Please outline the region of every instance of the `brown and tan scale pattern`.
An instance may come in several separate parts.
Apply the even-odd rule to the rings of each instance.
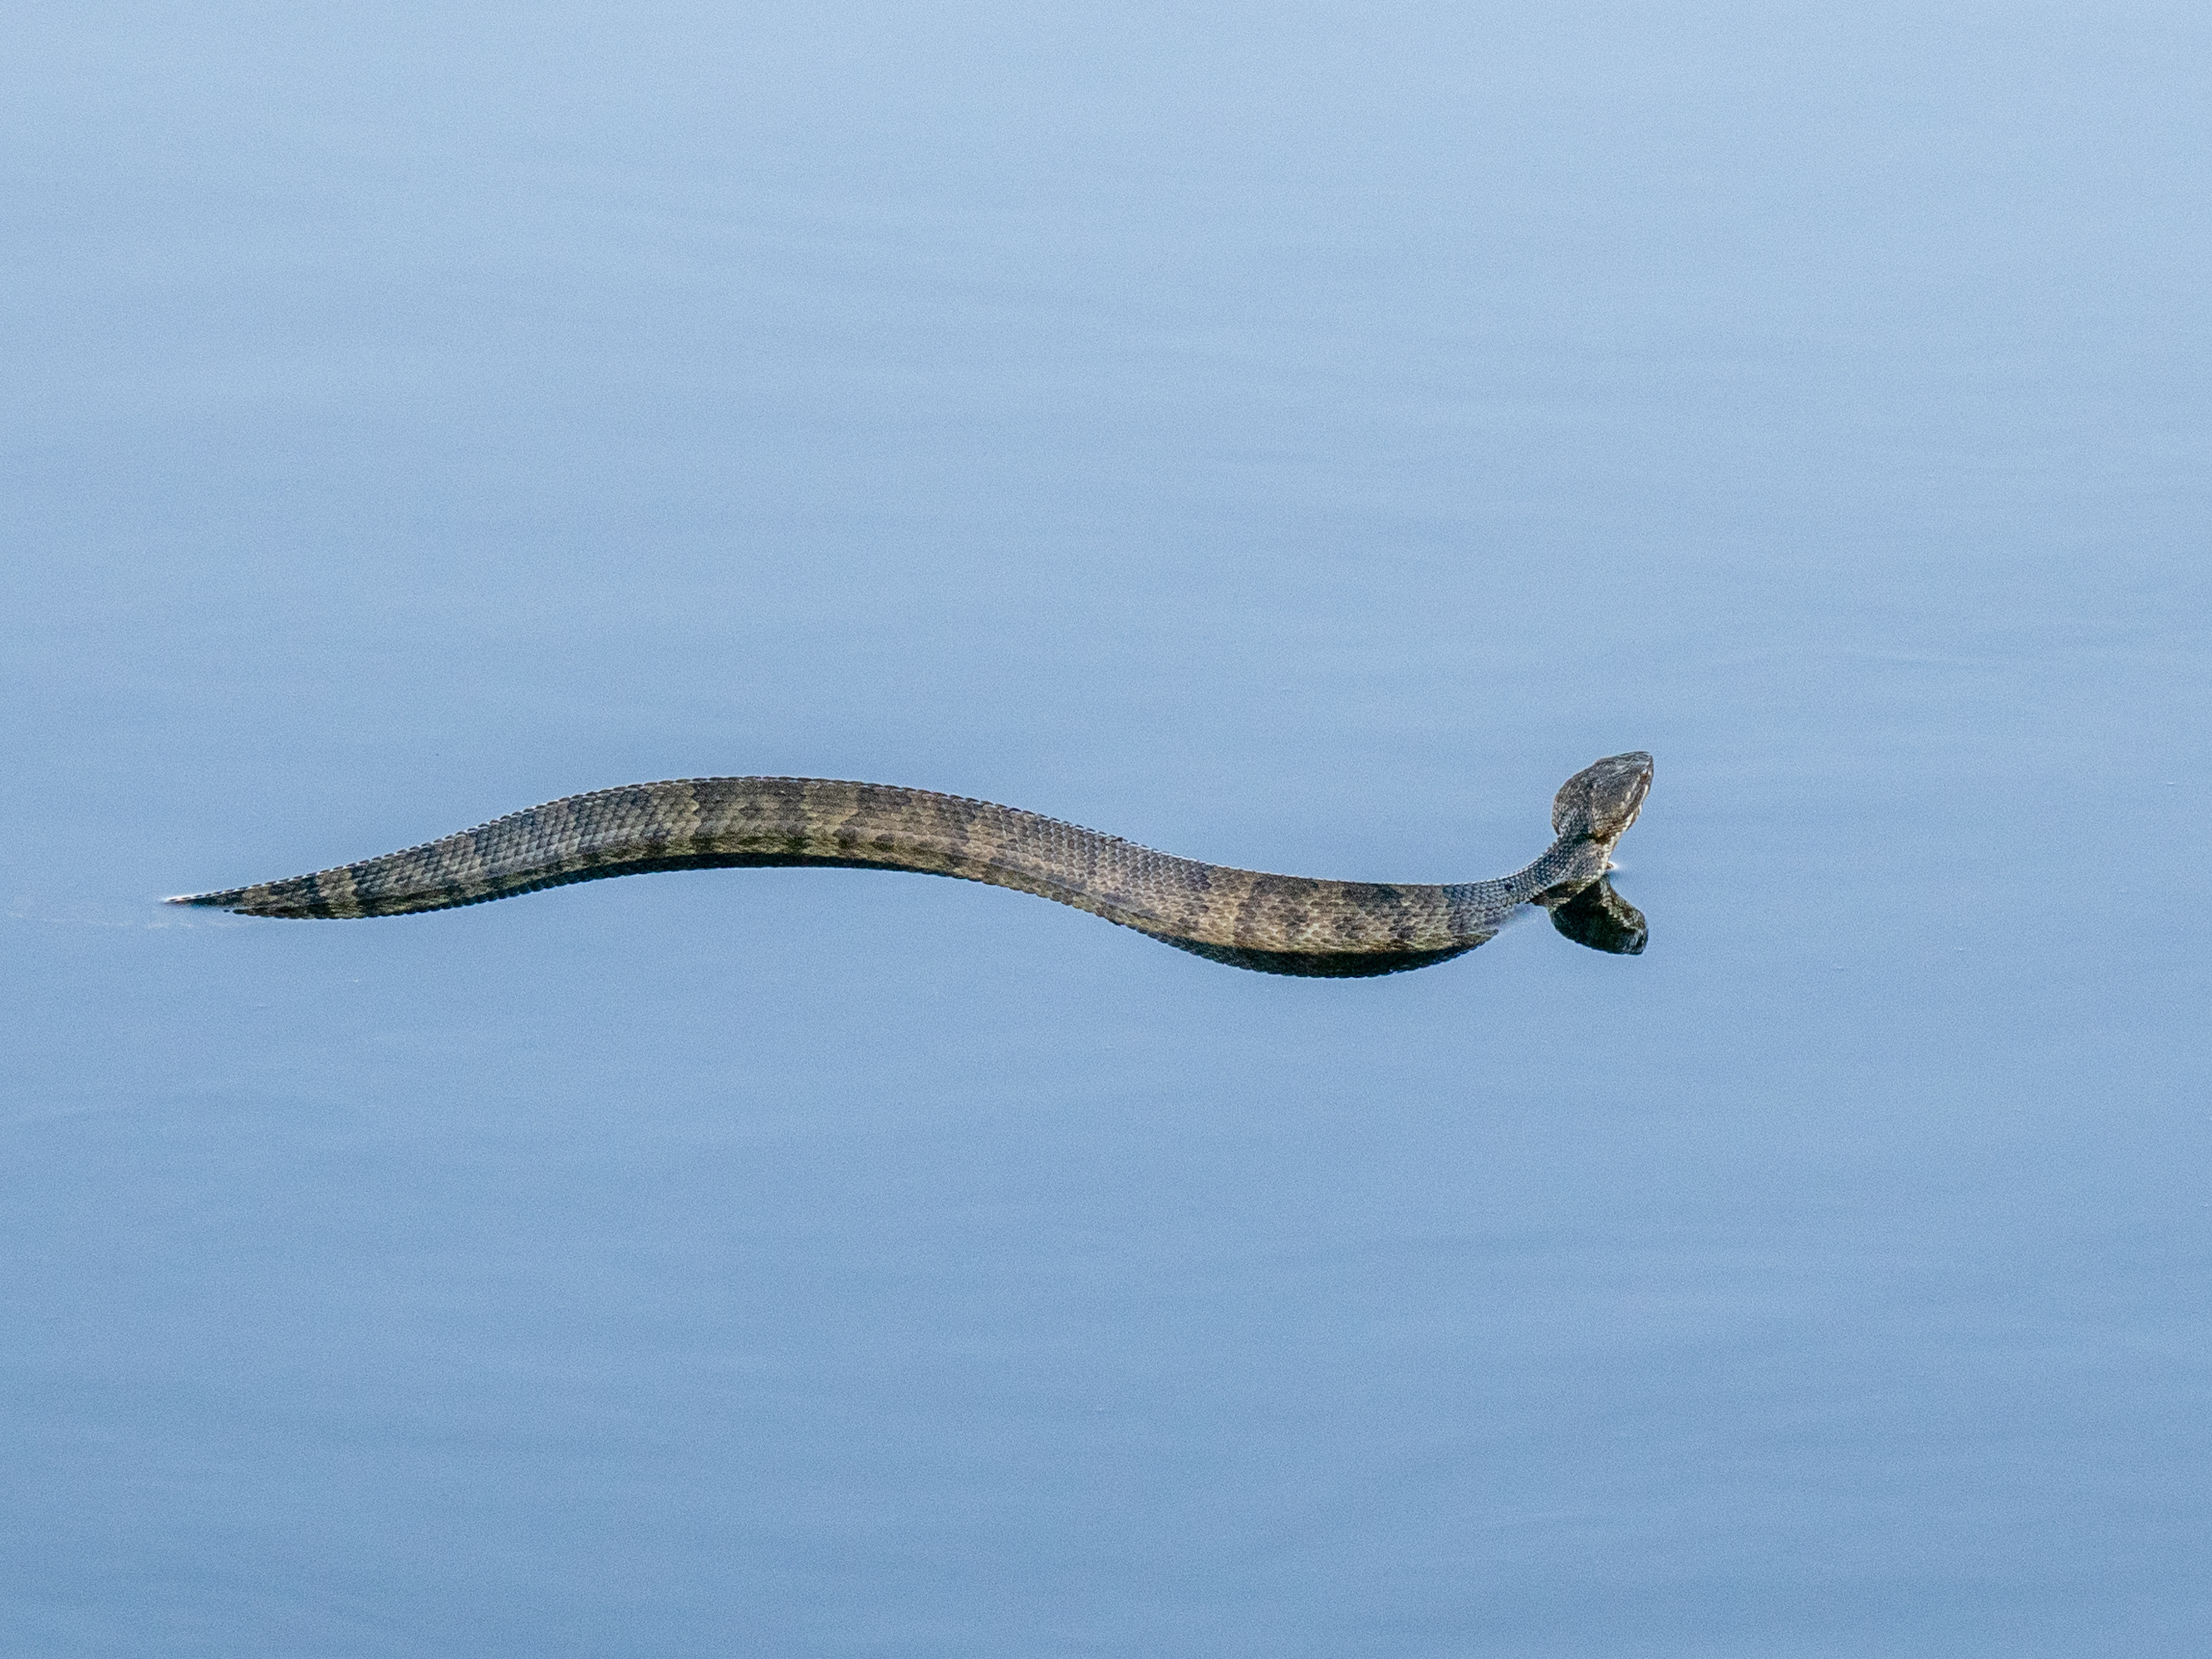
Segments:
[[[480,902],[566,883],[673,868],[812,865],[915,871],[983,882],[1055,900],[1214,959],[1273,972],[1338,976],[1388,973],[1443,959],[1486,942],[1519,905],[1562,906],[1601,878],[1616,839],[1633,822],[1652,776],[1650,757],[1638,752],[1602,759],[1571,779],[1554,799],[1553,847],[1524,870],[1492,881],[1433,885],[1394,885],[1280,876],[1187,860],[1029,811],[928,791],[830,780],[769,777],[689,779],[626,786],[552,801],[415,848],[300,877],[169,901],[270,917],[350,918],[399,915]]]

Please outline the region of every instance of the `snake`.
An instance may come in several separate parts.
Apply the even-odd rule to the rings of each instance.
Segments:
[[[1600,951],[1634,955],[1644,946],[1644,917],[1610,889],[1613,848],[1639,813],[1654,774],[1651,756],[1638,750],[1606,757],[1576,773],[1554,794],[1552,844],[1528,866],[1502,878],[1443,884],[1380,884],[1277,875],[1182,858],[1035,812],[923,789],[823,779],[765,776],[693,778],[623,786],[555,799],[404,850],[283,879],[167,900],[261,917],[338,919],[398,915],[480,903],[565,884],[653,872],[718,867],[830,866],[919,872],[976,881],[1049,898],[1216,962],[1266,972],[1327,978],[1376,975],[1427,966],[1479,947],[1528,907],[1545,908],[1561,933]]]

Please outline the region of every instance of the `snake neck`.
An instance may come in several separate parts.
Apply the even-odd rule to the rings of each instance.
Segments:
[[[1512,875],[1489,880],[1449,885],[1444,889],[1453,935],[1471,945],[1492,938],[1513,912],[1528,904],[1548,908],[1569,901],[1605,874],[1611,866],[1611,844],[1581,833],[1560,836],[1537,860]]]

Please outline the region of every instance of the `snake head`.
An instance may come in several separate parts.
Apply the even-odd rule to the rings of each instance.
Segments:
[[[1553,828],[1559,836],[1583,836],[1608,849],[1635,821],[1654,776],[1652,756],[1644,751],[1632,751],[1599,760],[1571,777],[1556,793],[1552,817]]]

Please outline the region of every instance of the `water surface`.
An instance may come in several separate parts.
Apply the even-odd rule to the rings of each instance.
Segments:
[[[2187,8],[1651,9],[972,8],[276,9],[33,9],[5,71],[6,787],[0,794],[8,1093],[0,1120],[0,1636],[50,1655],[2185,1653],[2212,1632],[2207,904],[2208,27]],[[1580,951],[1538,922],[1419,974],[1336,982],[1243,975],[1011,892],[851,871],[738,871],[610,881],[409,920],[307,925],[179,915],[153,900],[372,855],[565,793],[653,777],[764,772],[874,779],[1006,800],[1215,862],[1350,878],[1443,882],[1504,874],[1542,848],[1552,789],[1594,757],[1640,747],[1659,768],[1617,881],[1651,922],[1642,957]]]

